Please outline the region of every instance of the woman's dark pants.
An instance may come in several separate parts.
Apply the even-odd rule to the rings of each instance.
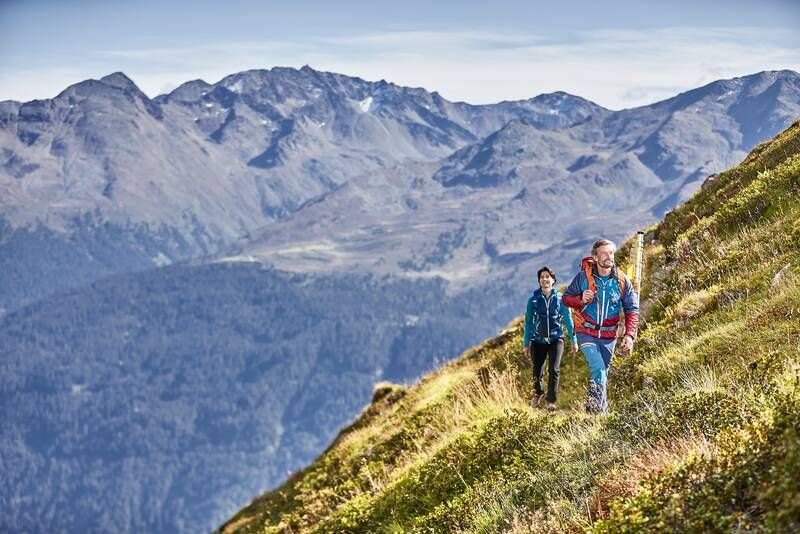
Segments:
[[[549,370],[547,396],[547,401],[551,403],[555,403],[558,389],[560,367],[564,349],[564,341],[559,339],[556,343],[542,344],[535,342],[530,343],[532,348],[531,352],[533,363],[533,377],[535,394],[540,395],[544,393],[544,367],[545,361],[549,358]]]

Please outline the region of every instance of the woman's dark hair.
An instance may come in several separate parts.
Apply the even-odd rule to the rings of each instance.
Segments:
[[[537,275],[537,281],[539,281],[542,273],[545,272],[549,273],[549,274],[555,283],[557,280],[557,278],[555,273],[552,269],[547,266],[545,266],[538,270]]]

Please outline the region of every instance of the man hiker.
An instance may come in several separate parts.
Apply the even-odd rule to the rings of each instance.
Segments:
[[[575,327],[579,346],[590,368],[590,379],[586,405],[586,410],[592,413],[607,413],[607,375],[616,344],[621,310],[625,312],[625,332],[620,347],[623,354],[632,351],[637,332],[639,320],[639,308],[638,297],[628,277],[616,268],[614,261],[615,245],[612,241],[601,239],[594,243],[591,256],[582,260],[581,269],[564,293],[563,301],[566,306],[578,310],[575,320]]]
[[[564,333],[562,327],[562,320],[570,337],[573,352],[577,352],[577,344],[573,331],[573,322],[570,310],[564,307],[561,293],[555,288],[556,275],[549,267],[543,266],[537,273],[539,285],[527,302],[524,329],[523,345],[526,356],[532,357],[533,369],[534,393],[531,403],[533,407],[539,406],[544,396],[543,378],[545,361],[549,358],[549,373],[547,393],[547,411],[555,411],[557,395],[561,361],[564,350]]]

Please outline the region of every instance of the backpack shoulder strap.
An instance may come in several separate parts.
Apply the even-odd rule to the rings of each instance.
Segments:
[[[593,273],[593,268],[594,262],[593,258],[590,256],[583,259],[581,263],[581,267],[586,276],[587,282],[587,289],[588,289],[596,293],[597,291],[597,284],[594,278]]]
[[[534,289],[531,294],[531,298],[533,306],[532,307],[534,325],[539,319],[539,298],[538,289]]]
[[[626,278],[624,273],[620,271],[618,271],[617,276],[618,284],[620,288],[620,294],[621,296],[625,294],[626,284]]]

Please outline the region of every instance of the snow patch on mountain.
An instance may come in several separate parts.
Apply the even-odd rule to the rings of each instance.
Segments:
[[[242,92],[243,88],[243,83],[241,79],[239,79],[233,83],[226,86],[228,90],[237,94]]]
[[[359,107],[361,111],[366,113],[370,111],[373,103],[373,98],[374,97],[370,96],[359,102]]]
[[[166,256],[163,252],[159,252],[156,256],[152,258],[154,264],[159,267],[170,265],[172,262],[169,257]]]

